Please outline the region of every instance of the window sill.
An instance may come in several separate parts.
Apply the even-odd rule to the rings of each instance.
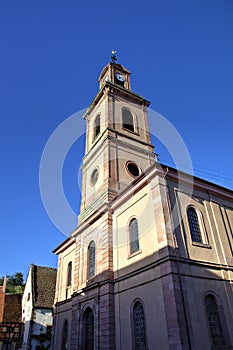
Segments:
[[[135,131],[133,131],[124,127],[122,127],[122,130],[126,131],[134,135],[140,136],[139,132]]]
[[[128,259],[130,259],[142,253],[142,250],[141,249],[133,253],[128,256]]]
[[[200,248],[212,249],[212,247],[207,243],[192,242],[192,245]]]

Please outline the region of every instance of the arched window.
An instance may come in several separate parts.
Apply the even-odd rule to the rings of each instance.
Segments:
[[[68,348],[68,322],[66,319],[63,325],[62,333],[62,337],[61,350],[67,350]]]
[[[130,221],[129,226],[129,234],[130,250],[130,254],[132,254],[138,251],[139,249],[139,244],[138,231],[138,227],[137,220],[134,218]]]
[[[123,128],[131,131],[134,132],[134,123],[133,116],[129,109],[125,108],[123,108],[122,111],[122,122]]]
[[[67,287],[70,286],[71,286],[72,280],[72,262],[70,261],[68,265],[67,272]]]
[[[95,139],[99,134],[100,132],[100,115],[97,115],[96,119],[95,117],[94,128],[94,141]]]
[[[136,301],[133,307],[133,333],[134,331],[133,338],[134,348],[135,350],[142,349],[146,350],[147,348],[146,335],[146,328],[144,311],[142,303],[138,301]]]
[[[207,315],[208,320],[208,324],[213,345],[220,346],[226,345],[225,344],[221,323],[217,305],[215,298],[212,294],[208,294],[205,299],[205,304]]]
[[[84,328],[83,327],[84,335],[84,349],[87,350],[94,350],[94,317],[92,309],[89,306],[85,311],[83,316],[83,320]]]
[[[95,275],[95,245],[94,241],[91,241],[88,247],[87,265],[88,269],[87,274],[89,279]]]
[[[191,236],[193,242],[203,243],[201,232],[200,225],[198,217],[196,210],[192,207],[190,207],[187,209],[187,213],[189,225]]]

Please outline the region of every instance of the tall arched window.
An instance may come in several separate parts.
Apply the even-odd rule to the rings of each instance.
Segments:
[[[217,305],[215,298],[212,294],[208,294],[205,299],[205,304],[207,315],[208,320],[208,324],[213,345],[220,346],[226,345],[225,344],[220,318]]]
[[[139,251],[139,244],[138,231],[138,227],[137,220],[134,218],[130,221],[129,226],[129,234],[130,250],[130,254],[132,254],[138,251]]]
[[[83,317],[83,321],[84,327],[83,332],[84,330],[84,349],[87,350],[94,350],[94,317],[92,309],[89,306],[85,311]]]
[[[99,135],[100,131],[100,115],[97,115],[96,119],[95,117],[94,128],[94,139]]]
[[[125,128],[126,129],[134,132],[134,123],[133,116],[129,109],[125,108],[123,108],[122,111],[122,122],[123,128]]]
[[[71,286],[72,280],[72,262],[70,261],[68,265],[67,272],[67,287],[70,286]]]
[[[94,241],[91,241],[88,247],[87,266],[88,270],[87,273],[89,279],[95,275],[95,245]]]
[[[68,322],[66,319],[63,325],[62,334],[61,350],[67,350],[68,348]]]
[[[134,349],[136,350],[141,349],[145,350],[147,349],[146,332],[146,328],[144,311],[142,303],[138,301],[136,301],[133,307],[133,333],[134,331],[133,337]]]
[[[190,207],[187,209],[187,213],[189,225],[191,236],[193,242],[203,243],[201,232],[200,225],[198,217],[196,210],[192,207]]]

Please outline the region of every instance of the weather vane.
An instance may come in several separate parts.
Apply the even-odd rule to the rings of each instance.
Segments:
[[[116,53],[118,52],[114,49],[112,50],[112,54],[111,58],[113,63],[115,63],[117,60]]]

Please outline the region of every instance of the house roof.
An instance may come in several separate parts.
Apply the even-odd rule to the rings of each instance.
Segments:
[[[54,303],[54,297],[55,293],[56,281],[57,269],[48,267],[38,266],[33,264],[31,265],[32,281],[32,290],[33,306],[39,308],[52,308]]]
[[[1,321],[6,322],[21,322],[21,306],[22,294],[5,293],[5,298],[4,307],[3,320]]]

